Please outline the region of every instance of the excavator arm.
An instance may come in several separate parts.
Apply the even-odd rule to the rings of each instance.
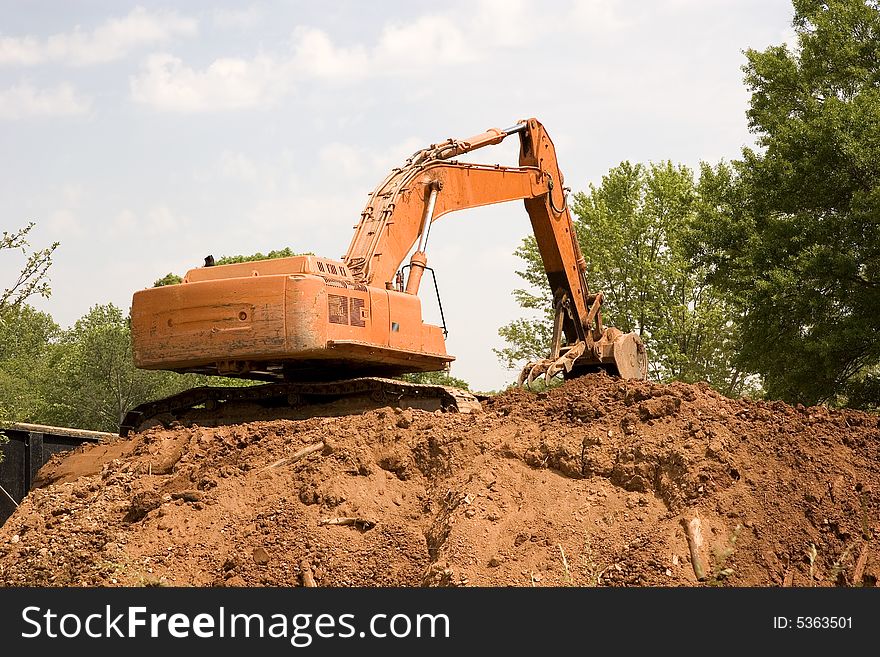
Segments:
[[[403,167],[395,169],[371,194],[344,259],[354,278],[368,285],[392,289],[397,272],[414,245],[405,292],[416,295],[427,258],[425,251],[431,223],[452,211],[515,200],[524,200],[551,290],[555,315],[552,347],[547,358],[528,364],[519,380],[529,382],[542,373],[548,381],[557,373],[576,374],[580,369],[604,366],[627,378],[645,378],[647,367],[646,351],[637,335],[603,328],[601,320],[602,293],[591,294],[585,278],[586,264],[580,250],[565,195],[564,180],[557,161],[555,147],[543,126],[533,117],[505,130],[493,129],[465,140],[451,139],[416,152]],[[514,133],[520,136],[519,167],[462,163],[452,158],[500,142]]]

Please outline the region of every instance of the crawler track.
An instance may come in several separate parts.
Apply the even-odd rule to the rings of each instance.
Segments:
[[[169,426],[173,423],[213,426],[258,420],[287,418],[300,419],[317,416],[336,416],[354,414],[385,406],[466,413],[477,412],[481,409],[479,400],[468,392],[457,388],[430,384],[419,384],[377,377],[364,377],[340,381],[322,382],[291,382],[267,384],[245,387],[197,387],[163,399],[139,405],[127,414],[120,427],[121,437],[158,425]]]

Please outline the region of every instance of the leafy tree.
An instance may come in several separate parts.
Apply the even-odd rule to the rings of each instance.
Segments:
[[[708,212],[702,219],[694,251],[699,260],[713,271],[713,282],[739,296],[745,309],[738,362],[743,368],[762,373],[768,396],[808,404],[826,401],[870,407],[880,405],[880,386],[877,378],[880,365],[880,154],[880,8],[875,0],[794,0],[794,24],[797,46],[780,45],[746,52],[745,80],[751,94],[748,124],[757,137],[758,150],[744,149],[743,158],[718,186],[729,199],[725,212]]]
[[[170,285],[174,285],[182,283],[183,280],[181,276],[170,272],[154,282],[153,287],[160,287]]]
[[[288,257],[292,257],[298,255],[314,255],[310,253],[295,253],[288,247],[278,250],[272,250],[266,255],[259,253],[247,256],[241,255],[223,256],[217,260],[215,264],[221,265],[272,259]]]
[[[13,350],[23,348],[21,343],[30,333],[26,330],[29,326],[20,325],[22,318],[33,319],[33,313],[22,309],[25,302],[34,295],[48,297],[51,291],[48,282],[48,271],[51,265],[53,253],[58,245],[58,241],[46,248],[29,251],[28,235],[35,225],[32,221],[24,227],[11,232],[3,231],[0,237],[0,255],[5,251],[20,251],[26,258],[17,277],[8,288],[0,290],[0,425],[16,418],[16,412],[21,405],[21,396],[30,390],[13,385],[22,373],[30,373],[26,368],[21,369],[13,367],[14,360]],[[0,445],[6,438],[0,434]]]
[[[0,413],[6,420],[33,421],[44,415],[49,402],[46,396],[45,381],[52,377],[51,365],[49,361],[52,341],[56,339],[60,332],[59,328],[48,314],[37,311],[26,303],[0,313]]]
[[[23,228],[12,232],[3,231],[0,237],[0,253],[4,250],[20,250],[26,257],[25,262],[17,278],[9,288],[4,288],[0,294],[0,313],[18,306],[32,296],[36,294],[48,298],[51,292],[48,282],[48,271],[52,262],[52,255],[60,243],[56,242],[46,248],[28,252],[30,244],[27,240],[27,236],[36,224],[31,222]]]
[[[604,291],[603,322],[626,331],[636,331],[645,343],[649,354],[649,376],[659,380],[707,381],[727,394],[742,393],[747,379],[730,364],[735,351],[735,314],[731,301],[706,282],[706,269],[691,266],[686,247],[699,206],[711,202],[700,195],[714,191],[711,187],[698,187],[689,168],[666,163],[645,165],[623,162],[604,176],[599,186],[590,185],[590,192],[574,195],[575,228],[587,265],[586,277],[593,289]],[[524,361],[547,356],[552,330],[552,298],[534,236],[527,237],[515,253],[527,263],[524,271],[518,273],[532,288],[513,291],[520,306],[538,312],[537,320],[519,319],[499,329],[508,346],[495,352],[510,369],[522,366]]]

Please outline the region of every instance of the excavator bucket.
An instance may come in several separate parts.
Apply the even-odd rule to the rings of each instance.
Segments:
[[[605,328],[601,339],[593,343],[592,348],[588,348],[585,342],[580,341],[569,347],[562,347],[559,357],[541,359],[528,363],[522,370],[518,379],[518,385],[530,387],[536,379],[543,376],[544,385],[550,385],[553,378],[560,374],[565,378],[571,378],[588,372],[602,370],[625,379],[636,379],[643,380],[647,378],[647,353],[641,338],[635,333],[624,333],[614,328]]]
[[[639,336],[635,332],[619,335],[613,342],[612,356],[617,373],[622,379],[646,379],[648,361],[645,347]]]

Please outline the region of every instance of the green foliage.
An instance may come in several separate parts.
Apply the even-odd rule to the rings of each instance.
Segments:
[[[690,169],[670,163],[643,165],[624,162],[607,173],[598,187],[591,185],[588,193],[574,194],[575,229],[587,264],[586,277],[593,290],[604,291],[603,322],[627,332],[638,332],[649,352],[649,376],[658,380],[706,381],[727,394],[740,394],[747,380],[731,365],[735,349],[735,313],[731,299],[706,282],[707,269],[692,266],[686,248],[699,207],[714,204],[711,185],[697,185]],[[548,355],[552,330],[552,297],[534,236],[529,236],[515,253],[527,263],[524,271],[518,273],[531,287],[513,292],[521,307],[538,312],[537,320],[518,319],[498,330],[509,346],[495,352],[510,369],[521,367],[525,361]]]
[[[727,199],[723,211],[705,213],[700,223],[693,254],[713,272],[713,281],[739,297],[744,310],[739,366],[762,374],[768,396],[808,404],[826,401],[872,408],[880,403],[876,375],[880,360],[878,321],[880,314],[880,72],[880,14],[876,2],[859,0],[794,0],[797,47],[773,46],[763,51],[747,50],[746,82],[752,96],[748,118],[760,150],[744,149],[742,161],[714,181]]]
[[[183,281],[182,277],[176,274],[170,272],[153,283],[153,287],[159,287],[179,284]]]
[[[440,371],[435,372],[424,372],[405,374],[398,378],[413,383],[439,385],[459,388],[465,390],[469,390],[469,386],[467,382],[459,378],[453,377],[448,372]]]
[[[51,344],[60,334],[59,328],[48,314],[37,311],[27,304],[22,304],[0,312],[0,420],[11,421],[24,421],[44,413],[50,402],[46,396],[45,380],[51,376]]]
[[[310,253],[295,253],[288,247],[278,250],[272,250],[266,255],[259,253],[247,256],[241,255],[223,256],[214,262],[217,265],[221,265],[272,259],[290,257],[298,255],[314,255]]]
[[[23,228],[10,232],[4,230],[0,236],[0,255],[4,250],[19,251],[24,255],[24,262],[16,278],[9,287],[0,289],[0,425],[16,420],[19,406],[24,402],[22,398],[31,394],[31,390],[19,388],[16,383],[23,374],[32,375],[31,371],[22,365],[16,355],[20,353],[23,361],[32,358],[34,335],[26,331],[32,327],[28,321],[34,319],[33,312],[25,307],[25,302],[35,294],[48,298],[51,292],[48,281],[48,271],[52,263],[51,256],[60,243],[56,242],[48,247],[29,252],[28,235],[35,225],[31,221]],[[7,440],[0,434],[0,445]],[[41,323],[37,318],[36,325]]]
[[[552,310],[548,301],[542,320],[519,318],[500,328],[498,332],[508,345],[501,349],[494,349],[495,353],[508,369],[514,369],[528,362],[533,362],[539,359],[546,357],[550,350],[552,339]],[[521,305],[526,308],[526,303],[532,303],[537,297],[524,290],[515,290],[514,293]],[[536,248],[534,238],[529,237],[523,242],[531,242],[517,249],[516,254],[523,258],[526,251],[525,246]],[[549,287],[546,292],[549,296]]]
[[[0,253],[4,250],[20,251],[25,257],[25,261],[17,278],[9,288],[4,288],[0,294],[0,312],[17,307],[33,295],[38,295],[48,298],[51,292],[48,282],[48,270],[52,262],[52,255],[60,243],[56,242],[46,248],[28,252],[30,244],[27,240],[27,236],[35,225],[33,221],[23,228],[12,232],[3,231],[0,237]]]

